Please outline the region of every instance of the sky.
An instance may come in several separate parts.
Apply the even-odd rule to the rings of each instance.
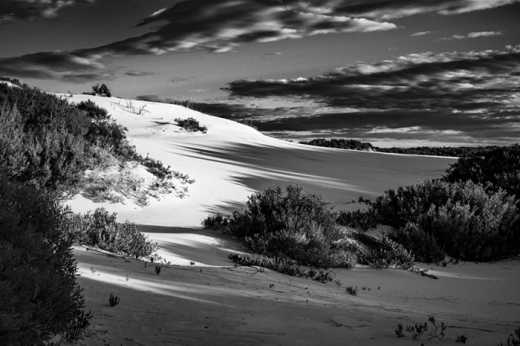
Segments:
[[[52,92],[81,92],[100,82],[108,83],[115,95],[153,100],[188,100],[196,107],[207,112],[248,122],[265,132],[279,137],[297,140],[319,137],[346,137],[370,141],[381,146],[510,144],[520,137],[520,0],[183,0],[1,0],[0,5],[0,76],[18,78],[27,83]]]

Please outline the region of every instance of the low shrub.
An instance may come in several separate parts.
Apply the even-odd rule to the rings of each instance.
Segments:
[[[110,307],[114,307],[118,305],[120,302],[120,298],[112,293],[110,293],[109,300],[109,305]]]
[[[92,91],[93,95],[95,95],[107,97],[111,97],[112,95],[111,91],[110,90],[106,84],[100,84],[102,85],[97,84],[97,85],[92,86]]]
[[[501,342],[497,345],[500,346],[520,346],[520,328],[517,328],[514,332],[509,335],[507,339],[504,343]]]
[[[508,147],[499,147],[489,150],[481,152],[477,152],[460,159],[450,167],[444,179],[449,182],[463,182],[467,180],[471,180],[475,183],[484,185],[488,191],[495,192],[500,189],[506,191],[509,195],[513,195],[520,200],[520,146],[519,144]]]
[[[347,286],[345,290],[348,294],[353,296],[357,296],[358,292],[358,288],[353,286]]]
[[[359,263],[368,265],[375,268],[387,268],[391,266],[401,268],[408,268],[413,265],[415,258],[412,253],[405,248],[405,247],[386,236],[383,236],[382,239],[377,241],[377,243],[366,247],[366,251],[362,251],[357,252],[358,260]],[[361,233],[359,233],[353,237],[359,239],[368,237]]]
[[[436,339],[440,340],[446,338],[446,333],[448,326],[443,322],[439,322],[433,317],[429,317],[427,322],[421,323],[416,323],[404,326],[402,324],[398,324],[394,332],[397,337],[401,338],[409,336],[414,340],[418,340],[425,337],[429,340]]]
[[[156,244],[148,241],[144,235],[138,231],[136,225],[129,223],[117,223],[116,219],[117,215],[114,213],[110,214],[106,209],[98,208],[93,213],[89,213],[85,215],[71,215],[69,218],[69,232],[76,243],[92,246],[96,246],[104,250],[123,255],[137,258],[151,255],[156,249]]]
[[[334,241],[341,239],[341,233],[335,222],[337,217],[325,204],[320,198],[314,195],[304,194],[300,187],[288,186],[284,192],[281,188],[270,188],[261,193],[257,193],[249,197],[246,207],[244,211],[236,211],[232,216],[221,220],[218,216],[207,219],[204,224],[219,227],[243,240],[254,252],[274,257],[287,257],[296,261],[300,264],[319,267],[338,266],[350,266],[351,264],[341,251],[336,251],[333,245]]]
[[[108,112],[104,109],[99,107],[95,103],[90,100],[89,100],[78,103],[76,106],[78,109],[84,112],[86,116],[94,120],[105,120],[109,118]]]
[[[55,200],[55,196],[42,190],[37,190],[29,185],[8,181],[4,175],[0,176],[0,345],[46,345],[53,337],[60,337],[70,342],[79,339],[89,323],[90,315],[84,309],[84,302],[76,278],[76,264],[70,249],[71,241],[64,230],[64,212]]]
[[[201,132],[205,133],[207,132],[207,128],[205,126],[201,126],[197,120],[191,117],[190,118],[182,119],[175,119],[177,125],[182,128],[188,131],[189,132]]]
[[[330,272],[322,270],[318,270],[306,268],[299,266],[297,262],[287,258],[260,256],[254,256],[234,254],[230,254],[229,257],[234,263],[243,266],[256,266],[271,269],[280,273],[292,276],[308,278],[323,283],[332,282],[333,278]]]
[[[514,198],[501,189],[491,193],[482,185],[471,182],[462,182],[452,183],[441,181],[428,181],[422,184],[390,190],[373,202],[367,202],[368,208],[365,213],[374,218],[375,223],[392,226],[395,230],[390,237],[412,252],[418,260],[427,262],[440,261],[447,255],[457,259],[483,261],[495,260],[515,255],[520,251],[520,216]],[[351,224],[362,213],[348,215]]]

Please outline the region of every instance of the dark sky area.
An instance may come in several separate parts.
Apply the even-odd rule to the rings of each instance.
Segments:
[[[520,134],[520,0],[239,0],[67,0],[0,0],[0,75],[16,78],[49,91],[84,91],[97,82],[107,82],[117,95],[127,97],[145,96],[151,99],[184,99],[203,104],[204,110],[240,119],[247,117],[261,130],[286,138],[344,136],[373,141],[380,145],[463,144],[505,144],[517,142]]]

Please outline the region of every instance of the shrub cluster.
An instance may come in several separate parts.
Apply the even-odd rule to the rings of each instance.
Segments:
[[[299,266],[297,262],[286,258],[259,256],[253,256],[234,254],[230,254],[229,258],[236,264],[244,266],[256,266],[271,269],[284,274],[292,276],[308,278],[323,283],[332,282],[333,278],[330,272],[323,270],[318,270],[306,268]]]
[[[64,212],[58,205],[55,198],[52,194],[25,184],[9,181],[5,174],[0,177],[0,345],[42,345],[57,335],[69,341],[73,341],[79,338],[83,330],[88,326],[90,315],[84,311],[84,301],[76,281],[76,265],[70,249],[71,240],[64,231]]]
[[[389,236],[394,240],[413,252],[418,260],[429,262],[442,260],[446,255],[465,260],[488,261],[516,255],[520,248],[520,215],[514,199],[502,190],[488,192],[483,185],[468,182],[450,183],[442,181],[428,181],[422,184],[390,190],[373,202],[364,201],[370,205],[366,212],[377,223],[391,226],[396,230]],[[342,220],[354,220],[356,215],[351,214]]]
[[[123,255],[137,258],[151,255],[156,249],[156,244],[148,241],[144,235],[138,231],[136,225],[129,223],[118,223],[116,220],[118,216],[114,213],[110,213],[104,209],[98,208],[93,213],[89,213],[85,215],[70,215],[68,221],[68,231],[74,242],[81,244],[98,247],[104,250]]]
[[[508,147],[499,147],[484,152],[476,153],[460,159],[450,167],[447,173],[444,177],[445,180],[451,182],[459,182],[468,180],[485,185],[486,189],[493,192],[501,189],[520,200],[520,146],[519,144]]]
[[[277,257],[288,257],[295,260],[300,264],[321,267],[350,265],[349,257],[339,249],[335,249],[333,242],[341,238],[341,233],[336,224],[336,216],[318,196],[305,194],[300,187],[288,186],[284,192],[281,188],[270,188],[261,193],[257,193],[249,197],[246,208],[243,212],[236,211],[231,217],[218,216],[205,220],[204,225],[216,228],[221,228],[242,239],[256,253]]]
[[[100,84],[102,85],[97,84],[97,85],[92,86],[92,94],[95,95],[106,97],[111,97],[112,95],[111,91],[110,90],[106,84]]]
[[[206,133],[208,129],[204,126],[200,125],[200,123],[195,119],[191,117],[190,118],[182,119],[175,119],[177,125],[182,128],[188,131],[189,132],[201,132]]]

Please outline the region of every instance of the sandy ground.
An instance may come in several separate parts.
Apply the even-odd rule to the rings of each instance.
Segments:
[[[123,204],[96,204],[77,195],[69,204],[73,210],[82,212],[102,206],[119,214],[120,219],[142,224],[185,227],[199,227],[203,219],[212,212],[228,211],[244,202],[251,193],[275,185],[299,184],[308,192],[320,194],[334,205],[342,207],[361,196],[372,197],[381,194],[384,190],[402,185],[417,183],[427,178],[440,176],[449,165],[454,162],[453,158],[385,154],[313,147],[284,141],[266,136],[251,127],[228,120],[200,113],[180,106],[158,103],[81,95],[70,96],[62,95],[74,103],[90,99],[109,112],[113,119],[128,129],[128,138],[141,154],[150,156],[195,179],[195,183],[189,186],[188,196],[182,199],[174,195],[164,196],[159,200],[152,200],[147,207],[140,207],[129,201]],[[209,130],[205,133],[189,133],[176,126],[175,119],[193,117]],[[144,106],[142,114],[135,113]]]
[[[157,276],[153,267],[132,259],[124,259],[81,248],[75,248],[80,278],[88,306],[95,315],[89,335],[81,344],[91,345],[383,345],[453,344],[456,336],[465,334],[471,345],[494,345],[520,324],[520,261],[512,261],[489,264],[460,264],[443,268],[431,268],[440,279],[434,280],[407,271],[366,269],[334,270],[338,283],[322,284],[305,279],[293,278],[269,271],[259,272],[256,268],[234,267],[227,257],[230,252],[244,250],[235,242],[195,228],[209,213],[229,210],[242,204],[251,192],[273,185],[300,184],[309,192],[318,193],[337,207],[345,207],[358,196],[373,197],[387,189],[439,176],[455,160],[443,158],[372,153],[311,147],[270,138],[247,126],[196,112],[179,106],[102,97],[62,95],[74,102],[91,99],[108,110],[114,119],[128,128],[128,136],[139,152],[160,160],[195,179],[187,197],[165,196],[145,207],[136,206],[130,200],[123,204],[96,204],[77,196],[68,203],[75,211],[84,212],[100,206],[119,213],[120,219],[142,224],[143,231],[160,245],[158,254],[171,263]],[[430,314],[449,324],[448,337],[443,341],[400,339],[393,334],[398,323],[424,322]],[[174,119],[192,117],[208,128],[207,134],[185,132],[176,126]],[[107,306],[110,292],[118,295],[122,302],[116,307]],[[357,286],[359,294],[353,297],[345,292],[346,286]],[[134,112],[144,106],[142,114]]]
[[[89,335],[81,344],[88,345],[352,345],[386,345],[455,344],[455,338],[460,335],[467,335],[469,345],[494,345],[503,339],[520,324],[520,260],[488,264],[463,263],[446,267],[428,267],[440,278],[436,280],[403,270],[381,270],[357,268],[352,270],[334,270],[337,282],[323,284],[306,279],[288,277],[268,270],[261,272],[251,267],[234,267],[226,257],[230,252],[243,250],[237,243],[210,233],[186,229],[163,229],[155,230],[171,235],[176,241],[163,245],[166,249],[187,261],[187,265],[165,266],[159,275],[155,274],[153,266],[134,260],[108,256],[81,248],[74,249],[79,263],[80,282],[85,291],[88,306],[95,313]],[[442,340],[398,338],[393,333],[397,325],[425,321],[430,315],[448,324],[447,336]],[[122,301],[115,307],[108,307],[109,293],[117,294]],[[344,289],[349,286],[357,286],[358,296],[348,295]]]

